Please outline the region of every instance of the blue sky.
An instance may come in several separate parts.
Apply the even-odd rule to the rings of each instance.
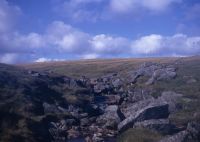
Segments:
[[[54,61],[80,59],[107,58],[147,57],[178,56],[185,56],[198,55],[200,52],[200,0],[0,0],[0,62],[5,63],[20,63],[33,62]]]

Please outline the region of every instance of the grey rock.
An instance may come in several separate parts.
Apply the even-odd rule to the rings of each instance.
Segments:
[[[121,99],[120,95],[107,95],[106,98],[106,103],[110,105],[118,105],[119,104]]]
[[[152,99],[154,98],[150,95],[150,91],[145,89],[140,89],[142,88],[138,89],[135,89],[134,92],[129,95],[128,100],[129,102],[133,103],[148,99]]]
[[[45,102],[46,103],[43,103],[44,112],[45,114],[54,113],[58,113],[63,112],[54,105],[53,104],[49,104]]]
[[[97,119],[97,123],[101,125],[103,125],[103,127],[108,128],[115,128],[113,129],[117,128],[118,122],[119,124],[121,120],[123,116],[123,115],[120,111],[117,105],[110,105],[112,106],[108,106],[105,110],[105,113],[98,118]]]
[[[117,88],[123,85],[123,82],[118,78],[114,79],[113,78],[112,83],[113,87]]]
[[[157,102],[155,103],[151,103],[151,104],[146,106],[142,108],[139,108],[138,111],[135,112],[130,115],[126,119],[119,123],[118,128],[119,131],[124,131],[128,129],[129,128],[133,127],[134,123],[139,122],[146,120],[155,119],[159,119],[168,118],[169,114],[168,107],[170,106],[166,103],[161,102],[163,103],[161,103]]]
[[[61,120],[60,122],[54,123],[56,122],[51,122],[50,125],[49,132],[53,138],[55,142],[65,142],[67,138],[67,135],[63,134],[63,132],[67,131],[67,127],[66,122],[65,120]]]
[[[156,103],[156,99],[152,98],[151,99],[147,99],[142,101],[140,101],[136,103],[125,103],[123,107],[124,108],[121,108],[122,113],[123,113],[126,118],[132,116],[134,114],[147,106],[151,105],[152,104]]]
[[[173,78],[176,77],[176,69],[172,66],[167,66],[167,67],[162,65],[162,64],[153,63],[149,62],[147,62],[143,64],[135,71],[130,73],[133,75],[130,75],[129,82],[135,83],[137,79],[141,76],[146,76],[150,77],[148,81],[145,83],[148,85],[153,84],[155,81],[160,80],[168,80]]]
[[[169,80],[175,78],[177,74],[176,75],[175,68],[160,68],[162,69],[155,70],[152,75],[150,79],[145,83],[148,85],[153,84],[155,81],[160,80]]]
[[[90,122],[88,118],[82,118],[80,121],[80,125],[82,126],[86,126],[90,125]]]
[[[164,91],[164,93],[163,91],[161,95],[158,99],[159,102],[159,100],[163,102],[167,102],[169,105],[169,109],[170,113],[177,111],[179,109],[178,107],[178,103],[182,97],[184,95],[180,94],[176,93],[177,92],[169,91]]]

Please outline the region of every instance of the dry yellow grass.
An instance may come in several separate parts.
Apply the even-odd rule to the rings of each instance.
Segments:
[[[132,70],[142,63],[147,62],[153,62],[164,63],[173,62],[181,58],[170,58],[164,57],[166,58],[134,58],[114,59],[102,59],[86,60],[68,61],[54,62],[36,63],[20,65],[21,66],[27,69],[39,71],[52,71],[59,74],[75,77],[86,76],[91,77],[95,77],[109,73],[120,72]]]

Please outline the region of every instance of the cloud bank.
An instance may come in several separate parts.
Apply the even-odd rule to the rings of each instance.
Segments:
[[[169,36],[165,36],[158,34],[143,35],[133,39],[121,36],[113,35],[104,33],[100,34],[91,34],[74,27],[73,26],[62,21],[54,21],[48,25],[42,32],[32,32],[24,34],[16,30],[14,23],[21,12],[20,8],[10,4],[4,0],[0,0],[0,62],[7,63],[34,62],[57,61],[65,59],[84,59],[105,58],[128,57],[172,56],[187,56],[200,54],[200,36],[190,36],[186,34],[179,33]],[[109,0],[107,2],[108,8],[117,12],[126,12],[137,7],[141,7],[151,11],[161,11],[166,9],[170,5],[174,3],[180,3],[182,0],[165,0],[161,1],[155,0],[129,0],[125,1],[119,0]],[[66,2],[76,9],[77,5],[82,8],[87,7],[87,3],[97,4],[105,2],[105,0],[75,0]],[[190,12],[192,13],[196,13],[198,5]],[[187,16],[191,19],[198,18],[198,17]]]
[[[61,14],[61,15],[77,22],[84,21],[90,21],[95,22],[102,19],[112,19],[114,15],[120,15],[118,14],[125,15],[123,14],[133,15],[136,13],[140,13],[145,12],[146,14],[149,13],[155,13],[159,14],[159,13],[164,11],[174,4],[179,4],[183,1],[181,0],[72,0],[64,1],[66,0],[61,0],[60,3],[56,4],[53,9]]]
[[[20,61],[21,56],[17,56],[21,54],[31,55],[28,60],[31,61],[36,61],[38,62],[60,60],[56,58],[59,55],[66,58],[68,56],[72,57],[72,59],[82,58],[87,59],[110,57],[129,57],[168,56],[187,56],[191,55],[200,54],[200,37],[190,37],[186,35],[182,34],[177,34],[170,36],[165,36],[154,34],[139,37],[136,39],[130,39],[123,37],[108,35],[104,34],[96,35],[90,35],[60,21],[55,21],[51,23],[43,34],[35,33],[31,33],[27,35],[23,35],[17,34],[10,40],[5,40],[4,42],[8,46],[2,46],[0,51],[6,51],[0,59],[1,63],[2,62],[10,63]],[[11,50],[7,50],[8,47]],[[51,55],[52,58],[48,57]]]

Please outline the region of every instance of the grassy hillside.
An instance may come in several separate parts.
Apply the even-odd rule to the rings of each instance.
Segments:
[[[183,58],[159,58],[137,59],[123,59],[101,60],[91,60],[75,61],[65,62],[43,63],[37,63],[30,65],[21,65],[27,69],[39,71],[52,71],[56,73],[78,78],[81,76],[94,77],[98,77],[109,73],[113,73],[117,72],[121,74],[125,75],[129,72],[132,71],[145,62],[155,62],[165,64],[174,64],[177,69],[177,77],[173,80],[169,82],[167,81],[161,81],[148,87],[149,89],[153,89],[155,93],[153,94],[155,97],[160,96],[161,92],[171,90],[184,95],[184,96],[180,103],[180,107],[182,107],[181,111],[178,112],[170,116],[170,120],[174,123],[181,127],[185,125],[190,121],[194,120],[200,122],[200,89],[200,57],[196,56],[195,57]],[[125,133],[120,137],[121,141],[130,142],[134,140],[133,134],[134,135],[138,133],[133,129]],[[147,80],[144,78],[139,80],[138,87],[146,87],[144,84]]]
[[[152,96],[156,98],[156,97],[160,96],[163,91],[172,91],[183,94],[183,96],[179,103],[181,110],[171,115],[169,119],[174,124],[179,127],[185,127],[189,121],[195,121],[200,122],[200,62],[200,57],[196,56],[195,57],[181,58],[154,58],[132,59],[121,59],[99,60],[86,60],[62,62],[57,62],[37,63],[12,66],[10,65],[0,64],[0,115],[5,117],[0,118],[1,121],[0,126],[0,140],[9,141],[20,141],[24,139],[35,142],[35,138],[39,138],[36,141],[42,141],[42,138],[47,138],[47,142],[49,137],[46,130],[47,121],[61,119],[57,114],[44,114],[43,103],[46,102],[53,105],[54,104],[58,105],[64,108],[67,108],[66,104],[78,105],[81,108],[87,103],[91,102],[93,95],[88,89],[80,86],[71,87],[66,87],[66,82],[63,84],[63,77],[67,76],[79,79],[81,76],[85,76],[89,78],[94,78],[113,73],[117,73],[125,77],[136,70],[139,66],[145,62],[151,62],[160,63],[164,65],[169,65],[173,64],[177,70],[177,77],[172,80],[158,81],[151,85],[144,85],[148,78],[144,77],[139,78],[134,85],[135,88],[144,88],[153,91]],[[139,142],[150,141],[155,141],[161,139],[164,135],[144,129],[129,129],[129,130],[117,137],[119,142],[133,142],[136,138]],[[40,77],[31,76],[28,72],[29,70],[43,73],[47,72],[51,74]],[[71,117],[67,114],[61,114],[66,118]]]
[[[110,73],[120,72],[121,73],[134,70],[136,68],[141,64],[145,62],[149,62],[166,63],[174,62],[180,60],[180,58],[129,58],[125,59],[105,59],[83,60],[71,61],[55,62],[37,63],[31,64],[19,65],[27,69],[39,71],[52,71],[56,73],[73,77],[87,76],[88,77],[96,77]]]

